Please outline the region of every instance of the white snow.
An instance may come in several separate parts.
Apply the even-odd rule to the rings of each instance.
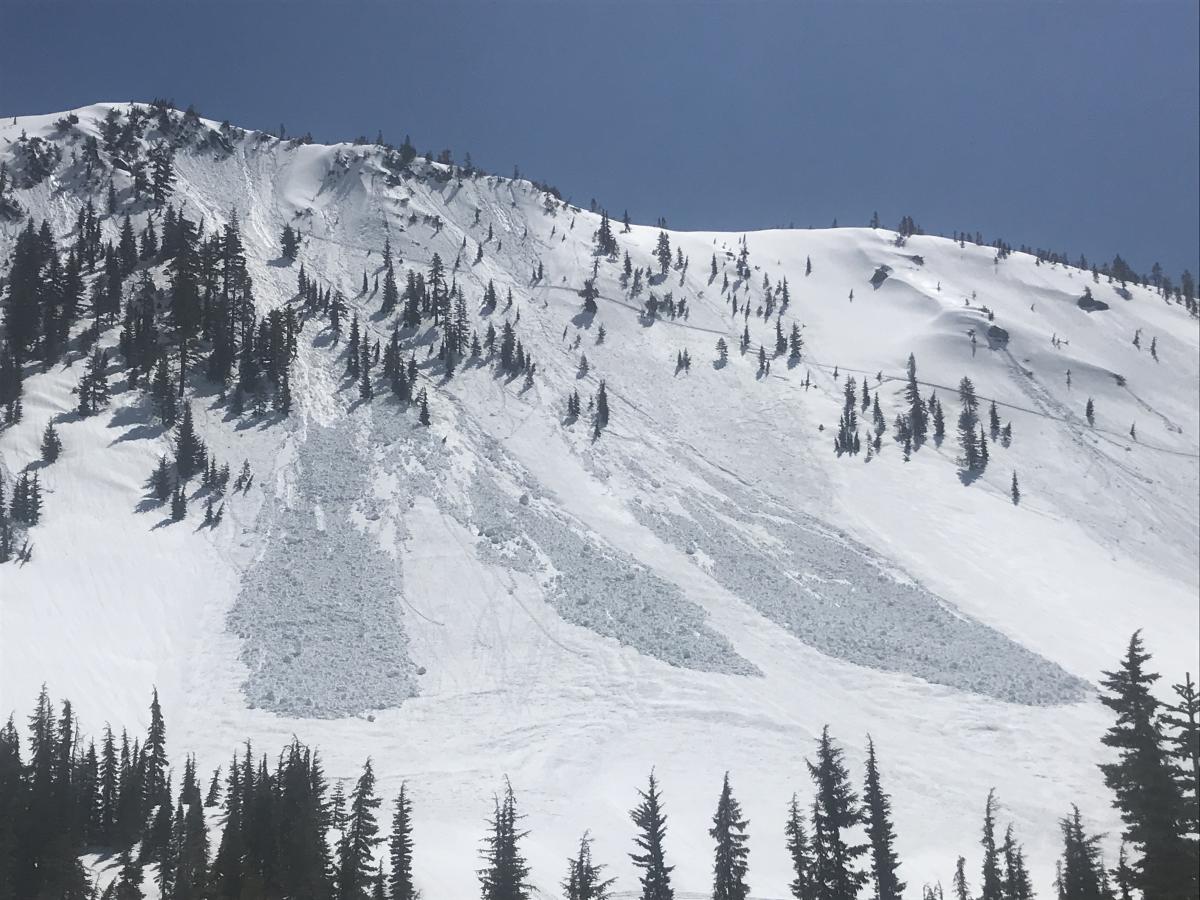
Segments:
[[[775,324],[750,314],[751,352],[737,353],[744,320],[708,273],[712,253],[731,282],[739,234],[670,232],[691,263],[631,298],[619,283],[620,263],[599,261],[600,314],[587,322],[577,292],[591,272],[597,214],[561,208],[525,181],[455,177],[419,160],[413,176],[396,177],[373,146],[294,146],[257,133],[234,134],[228,155],[211,142],[179,151],[175,202],[211,230],[238,214],[260,311],[289,302],[299,266],[280,260],[279,233],[286,222],[300,229],[305,270],[346,293],[371,337],[385,342],[392,325],[359,290],[364,269],[373,282],[386,236],[404,271],[440,253],[474,311],[489,278],[502,298],[490,321],[519,316],[518,334],[539,367],[531,390],[468,363],[447,383],[428,381],[433,425],[426,431],[382,389],[364,406],[321,322],[307,324],[291,381],[297,409],[288,421],[231,418],[212,393],[192,400],[199,431],[235,472],[247,458],[257,475],[251,491],[230,498],[220,527],[201,530],[196,505],[181,525],[145,499],[144,481],[170,441],[118,376],[113,407],[86,421],[72,413],[81,360],[28,378],[21,423],[0,433],[4,482],[34,460],[46,420],[59,420],[64,456],[39,472],[47,494],[30,564],[0,566],[0,711],[27,712],[42,682],[74,703],[86,731],[146,725],[150,685],[160,689],[172,752],[195,751],[202,773],[222,764],[244,738],[269,753],[295,735],[321,750],[331,777],[352,780],[370,755],[388,798],[407,780],[416,805],[419,883],[430,897],[473,897],[477,846],[492,793],[510,776],[532,832],[526,847],[538,887],[553,896],[567,855],[585,828],[625,892],[635,887],[627,812],[652,765],[664,784],[679,895],[707,891],[711,862],[707,825],[726,769],[750,819],[753,896],[786,896],[785,800],[812,793],[803,762],[825,723],[844,746],[859,782],[868,731],[877,743],[910,889],[949,875],[959,852],[974,861],[985,794],[994,786],[1045,891],[1058,847],[1057,819],[1076,801],[1112,855],[1119,825],[1096,767],[1108,718],[1091,688],[1139,626],[1167,683],[1197,669],[1200,530],[1200,346],[1196,320],[1146,289],[1093,282],[1090,273],[928,236],[897,246],[890,230],[767,231],[747,234],[753,275],[736,295],[760,305],[763,276],[788,280],[792,302],[782,321],[804,324],[805,359],[756,378],[758,343],[773,347]],[[967,487],[955,476],[956,383],[966,374],[1014,428],[1012,447],[993,445],[987,474]],[[890,436],[909,351],[947,409],[947,443],[925,445],[907,464]],[[85,107],[56,174],[16,198],[65,244],[84,196],[69,159],[109,106]],[[877,459],[832,454],[843,384],[833,367],[877,391],[890,428]],[[585,401],[605,378],[612,424],[597,443],[584,420],[564,427],[565,395],[577,386]],[[650,292],[688,300],[688,319],[647,321],[637,313]],[[637,226],[617,238],[637,266],[652,267],[657,228]],[[23,131],[53,137],[56,115],[0,124],[0,159]],[[1007,349],[988,349],[986,306],[1010,336]],[[1087,285],[1110,309],[1087,313],[1076,304]],[[21,223],[0,223],[0,251],[6,259]],[[731,346],[728,366],[712,366],[718,335]],[[1019,507],[1008,499],[1014,469],[1024,494]],[[691,373],[673,373],[682,348],[692,356]],[[880,264],[892,269],[877,291],[868,282]],[[1082,418],[1088,396],[1096,401],[1096,428]],[[490,224],[497,240],[472,264]],[[591,372],[576,378],[581,351]]]

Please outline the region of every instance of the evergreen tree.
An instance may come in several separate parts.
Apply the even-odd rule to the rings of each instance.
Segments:
[[[641,900],[674,900],[674,892],[671,886],[670,874],[674,867],[666,864],[664,844],[667,820],[661,801],[661,795],[652,769],[646,791],[639,790],[640,802],[630,813],[632,820],[639,831],[634,841],[639,851],[630,855],[634,867],[640,870]]]
[[[1010,490],[1012,501],[1014,505],[1019,505],[1021,498],[1021,494],[1016,471],[1014,470],[1012,474],[1011,486]]]
[[[185,490],[182,482],[177,481],[172,491],[171,498],[170,514],[172,521],[176,522],[181,521],[186,517],[187,511],[187,499]]]
[[[982,891],[980,900],[1002,900],[1002,881],[1000,869],[1000,858],[995,833],[995,792],[992,788],[987,796],[981,841],[984,851],[982,870]]]
[[[916,376],[917,370],[915,356],[910,353],[907,364],[906,399],[909,405],[908,426],[914,447],[918,448],[925,442],[927,431],[927,414],[926,407],[920,395],[919,387]]]
[[[157,415],[165,427],[169,428],[174,426],[178,415],[178,410],[175,392],[168,369],[166,356],[160,356],[157,362],[151,389],[151,393]]]
[[[391,870],[389,878],[389,887],[391,900],[416,900],[418,893],[414,887],[412,868],[413,861],[412,806],[406,785],[402,783],[395,803],[396,809],[393,817],[391,834],[389,840],[389,851]]]
[[[108,363],[107,353],[97,348],[89,360],[86,370],[79,383],[77,390],[79,399],[77,408],[80,415],[86,417],[96,414],[108,404],[110,396],[106,371]]]
[[[747,861],[748,853],[746,828],[748,823],[742,816],[740,805],[732,794],[728,771],[724,778],[722,790],[709,834],[716,843],[712,900],[746,900],[749,888],[745,881],[748,865]]]
[[[959,856],[956,863],[956,867],[953,879],[953,888],[955,900],[971,900],[971,897],[966,879],[965,870],[965,857]]]
[[[1004,900],[1033,900],[1033,891],[1031,881],[1025,866],[1023,849],[1016,841],[1011,823],[1006,830],[1002,851],[1002,857],[1004,862],[1003,893]]]
[[[381,311],[388,314],[392,313],[398,304],[399,300],[399,293],[393,268],[389,261],[385,270],[385,275]]]
[[[568,872],[561,885],[563,889],[566,900],[607,900],[610,896],[611,886],[615,882],[615,878],[603,879],[601,874],[605,866],[593,862],[590,837],[585,833],[580,840],[579,849],[576,856],[568,859]]]
[[[895,835],[891,817],[891,803],[889,795],[884,792],[881,786],[873,740],[868,737],[868,751],[864,797],[864,809],[867,834],[871,844],[872,872],[875,887],[874,900],[900,900],[906,885],[898,878],[899,860],[894,847]]]
[[[161,502],[165,501],[170,497],[173,486],[173,481],[170,466],[164,453],[160,458],[150,480],[151,487],[154,497]]]
[[[175,462],[180,481],[185,484],[198,472],[204,470],[206,451],[195,430],[190,404],[185,403],[182,418],[177,430],[175,444]]]
[[[43,431],[40,448],[41,458],[45,464],[54,463],[60,456],[62,449],[62,443],[60,437],[51,420]]]
[[[161,805],[170,806],[170,793],[167,778],[167,761],[165,745],[165,724],[156,688],[152,692],[152,699],[150,709],[150,723],[143,751],[144,768],[143,787],[147,810]]]
[[[1121,812],[1124,840],[1138,848],[1142,857],[1131,866],[1134,884],[1148,899],[1177,900],[1196,896],[1196,873],[1185,841],[1180,832],[1180,823],[1185,817],[1179,786],[1173,776],[1160,729],[1158,714],[1159,703],[1150,689],[1160,676],[1145,669],[1151,657],[1143,648],[1140,631],[1133,634],[1119,670],[1104,673],[1100,701],[1115,713],[1116,720],[1101,740],[1119,754],[1116,762],[1100,764],[1107,785],[1115,794],[1114,804]]]
[[[789,889],[794,900],[817,900],[814,865],[810,843],[804,828],[804,820],[796,795],[793,794],[789,806],[789,815],[785,827],[786,845],[789,855],[793,877]]]
[[[1167,745],[1179,785],[1185,814],[1182,824],[1184,832],[1192,836],[1189,840],[1194,856],[1196,852],[1196,836],[1200,834],[1200,800],[1197,795],[1200,784],[1200,697],[1190,673],[1185,673],[1184,682],[1171,687],[1179,702],[1168,706],[1160,721],[1169,730]]]
[[[502,798],[495,798],[494,815],[488,822],[489,834],[485,840],[482,855],[486,866],[479,871],[482,900],[528,900],[530,888],[527,883],[529,869],[518,846],[527,833],[518,829],[518,823],[522,817],[518,814],[512,786],[506,779],[505,790]]]
[[[289,261],[294,261],[298,255],[299,245],[299,238],[296,231],[292,228],[290,224],[286,224],[283,228],[281,237],[282,253],[282,257]]]
[[[834,745],[826,726],[818,742],[816,763],[805,762],[816,786],[812,815],[812,845],[814,860],[814,881],[818,900],[854,900],[870,876],[859,868],[858,859],[867,852],[868,844],[852,844],[847,832],[860,824],[863,819],[858,804],[858,798],[850,784],[841,749]]]
[[[596,397],[595,411],[593,427],[593,437],[598,439],[607,426],[609,419],[609,408],[605,381],[601,379]]]
[[[375,796],[375,778],[370,759],[368,759],[350,797],[345,830],[338,848],[338,900],[365,900],[370,885],[372,873],[374,849],[383,839],[377,835],[376,811],[382,800]]]
[[[661,274],[665,275],[670,265],[672,256],[668,234],[664,231],[660,231],[657,239],[656,248],[654,254],[659,263]]]
[[[1072,816],[1059,820],[1064,842],[1063,855],[1059,865],[1059,896],[1064,900],[1104,900],[1105,895],[1101,888],[1104,876],[1099,857],[1099,835],[1085,835],[1078,806],[1072,805]]]

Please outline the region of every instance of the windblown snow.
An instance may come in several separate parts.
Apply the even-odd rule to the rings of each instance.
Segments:
[[[370,339],[386,343],[393,327],[373,286],[387,238],[402,271],[426,270],[435,251],[471,303],[475,328],[512,321],[538,368],[531,388],[470,360],[448,381],[429,356],[439,339],[428,325],[408,340],[429,391],[432,425],[425,429],[382,388],[366,403],[345,373],[344,344],[317,318],[307,323],[293,372],[291,417],[235,415],[200,382],[191,406],[205,441],[235,469],[248,459],[256,480],[230,500],[219,528],[176,523],[146,497],[145,480],[171,443],[140,396],[115,378],[112,407],[88,420],[74,414],[81,357],[27,379],[22,421],[0,433],[4,481],[35,461],[46,421],[60,423],[63,458],[39,471],[47,496],[29,564],[0,566],[0,712],[27,710],[43,681],[84,715],[83,729],[144,725],[150,685],[162,695],[171,747],[212,770],[246,737],[268,752],[295,735],[321,749],[331,776],[349,780],[370,755],[386,796],[407,780],[417,808],[418,881],[433,898],[474,896],[476,846],[493,791],[509,776],[527,813],[533,879],[549,897],[579,833],[590,828],[622,891],[634,888],[626,811],[652,765],[664,786],[679,896],[707,890],[711,864],[706,826],[726,769],[750,818],[753,896],[784,897],[789,877],[782,833],[786,798],[811,791],[803,760],[826,723],[859,771],[868,731],[880,752],[909,885],[948,877],[958,853],[970,854],[989,787],[1027,845],[1041,889],[1051,878],[1059,819],[1075,801],[1100,831],[1119,831],[1096,765],[1106,718],[1093,685],[1139,627],[1164,674],[1197,670],[1200,534],[1200,341],[1195,320],[1148,289],[968,243],[863,228],[747,233],[752,278],[734,277],[740,233],[667,232],[690,264],[658,276],[655,227],[616,228],[621,251],[655,274],[637,297],[620,283],[621,264],[593,254],[599,214],[558,202],[528,181],[465,174],[422,160],[395,172],[375,145],[303,145],[204,121],[178,153],[174,203],[210,231],[237,215],[261,312],[293,301],[299,269],[344,293]],[[847,375],[871,386],[889,423],[903,407],[905,361],[912,352],[923,391],[937,390],[949,417],[946,443],[928,443],[906,462],[888,430],[879,456],[834,456],[833,443]],[[47,180],[14,193],[23,210],[69,243],[81,204],[104,199],[72,158],[112,104],[96,104],[64,128],[55,116],[19,116],[0,125],[0,160],[23,132],[60,144],[64,158]],[[955,465],[956,384],[965,375],[1013,428],[1012,446],[993,445],[987,472],[965,484]],[[764,276],[792,294],[782,326],[803,326],[803,360],[759,373],[757,347],[775,348],[775,319],[733,312],[726,274],[741,303],[760,304]],[[567,393],[592,394],[604,378],[613,413],[602,438],[564,417]],[[648,295],[687,301],[688,317],[644,316]],[[129,174],[115,170],[117,191],[140,229],[155,210],[129,200]],[[599,314],[585,317],[578,291],[597,266]],[[303,235],[298,262],[282,259],[279,234],[288,223]],[[23,221],[0,222],[0,253],[7,258]],[[490,279],[503,299],[492,312],[474,308]],[[718,336],[731,348],[727,365],[716,365]],[[1020,476],[1021,504],[1008,496],[1013,471]],[[107,218],[104,235],[117,239],[121,217]]]

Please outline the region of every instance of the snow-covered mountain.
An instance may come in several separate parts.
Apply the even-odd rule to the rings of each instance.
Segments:
[[[145,480],[171,444],[141,390],[121,390],[100,416],[74,416],[82,353],[26,379],[22,421],[0,431],[3,483],[34,461],[46,422],[57,421],[64,454],[39,472],[46,499],[29,563],[0,565],[0,712],[27,710],[42,684],[74,703],[90,733],[104,722],[144,728],[150,685],[161,693],[173,752],[193,751],[208,772],[246,738],[269,753],[295,735],[322,750],[331,777],[351,779],[370,755],[387,797],[406,779],[417,809],[418,879],[432,898],[475,895],[475,850],[492,794],[509,776],[526,810],[533,878],[550,895],[580,832],[589,827],[621,890],[633,889],[628,812],[649,769],[656,766],[672,821],[667,843],[682,896],[707,890],[711,868],[708,820],[728,769],[750,820],[753,896],[785,897],[789,878],[783,836],[786,799],[812,793],[804,758],[827,723],[859,780],[868,732],[878,748],[910,886],[948,877],[958,853],[974,854],[987,789],[1026,844],[1040,890],[1050,882],[1061,817],[1075,801],[1099,831],[1120,831],[1097,767],[1107,718],[1093,686],[1138,627],[1165,675],[1197,670],[1200,533],[1200,347],[1196,318],[1152,289],[968,242],[865,228],[728,233],[667,231],[673,263],[660,275],[657,227],[614,225],[618,256],[595,255],[600,215],[561,202],[536,185],[419,160],[402,169],[382,146],[303,144],[197,119],[176,134],[174,205],[210,232],[237,217],[260,313],[296,302],[298,272],[342,292],[368,338],[386,346],[399,315],[380,313],[383,246],[388,240],[399,273],[427,272],[435,252],[466,299],[478,335],[509,320],[537,368],[531,383],[499,374],[486,353],[443,378],[436,326],[401,333],[430,398],[427,429],[381,385],[362,402],[339,339],[321,316],[307,320],[291,375],[292,415],[234,415],[215,386],[195,380],[190,402],[201,435],[219,459],[255,472],[250,490],[230,496],[220,525],[202,529],[197,504],[182,524],[146,498]],[[103,238],[117,241],[125,211],[138,231],[162,212],[131,196],[132,175],[103,153],[99,176],[85,177],[82,148],[114,105],[101,103],[64,116],[20,116],[0,123],[0,157],[15,175],[16,214],[0,221],[0,258],[31,217],[68,245],[88,197],[103,211],[110,173],[120,210],[102,221]],[[979,478],[960,478],[954,429],[964,375],[1011,429]],[[913,353],[922,395],[935,391],[946,409],[947,435],[905,457],[891,424],[905,409],[906,362]],[[872,412],[862,412],[863,453],[833,453],[848,377],[869,388],[887,422],[880,453],[866,452]],[[24,178],[35,136],[62,150],[47,178]],[[786,337],[797,324],[805,342],[799,363],[775,355],[777,320]],[[587,403],[604,380],[609,426],[594,440]],[[585,315],[580,290],[595,271],[598,313]],[[622,279],[624,253],[645,273],[639,293]],[[280,253],[285,225],[302,238],[295,262]],[[564,416],[572,390],[586,407],[574,423]],[[494,310],[480,306],[489,281],[500,297]],[[736,274],[744,239],[749,274]],[[159,140],[153,121],[139,145]]]

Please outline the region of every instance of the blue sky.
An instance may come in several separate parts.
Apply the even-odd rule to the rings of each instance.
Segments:
[[[876,209],[888,225],[908,213],[929,231],[969,230],[1101,260],[1119,252],[1142,271],[1158,260],[1172,276],[1198,265],[1200,180],[1200,3],[1188,2],[861,2],[616,0],[381,2],[250,2],[1,1],[0,114],[47,112],[100,100],[168,97],[216,119],[330,139],[410,133],[419,150],[447,148],[503,175],[519,164],[523,174],[555,184],[577,202],[597,201],[648,223],[664,215],[672,227],[725,229],[865,223]]]

